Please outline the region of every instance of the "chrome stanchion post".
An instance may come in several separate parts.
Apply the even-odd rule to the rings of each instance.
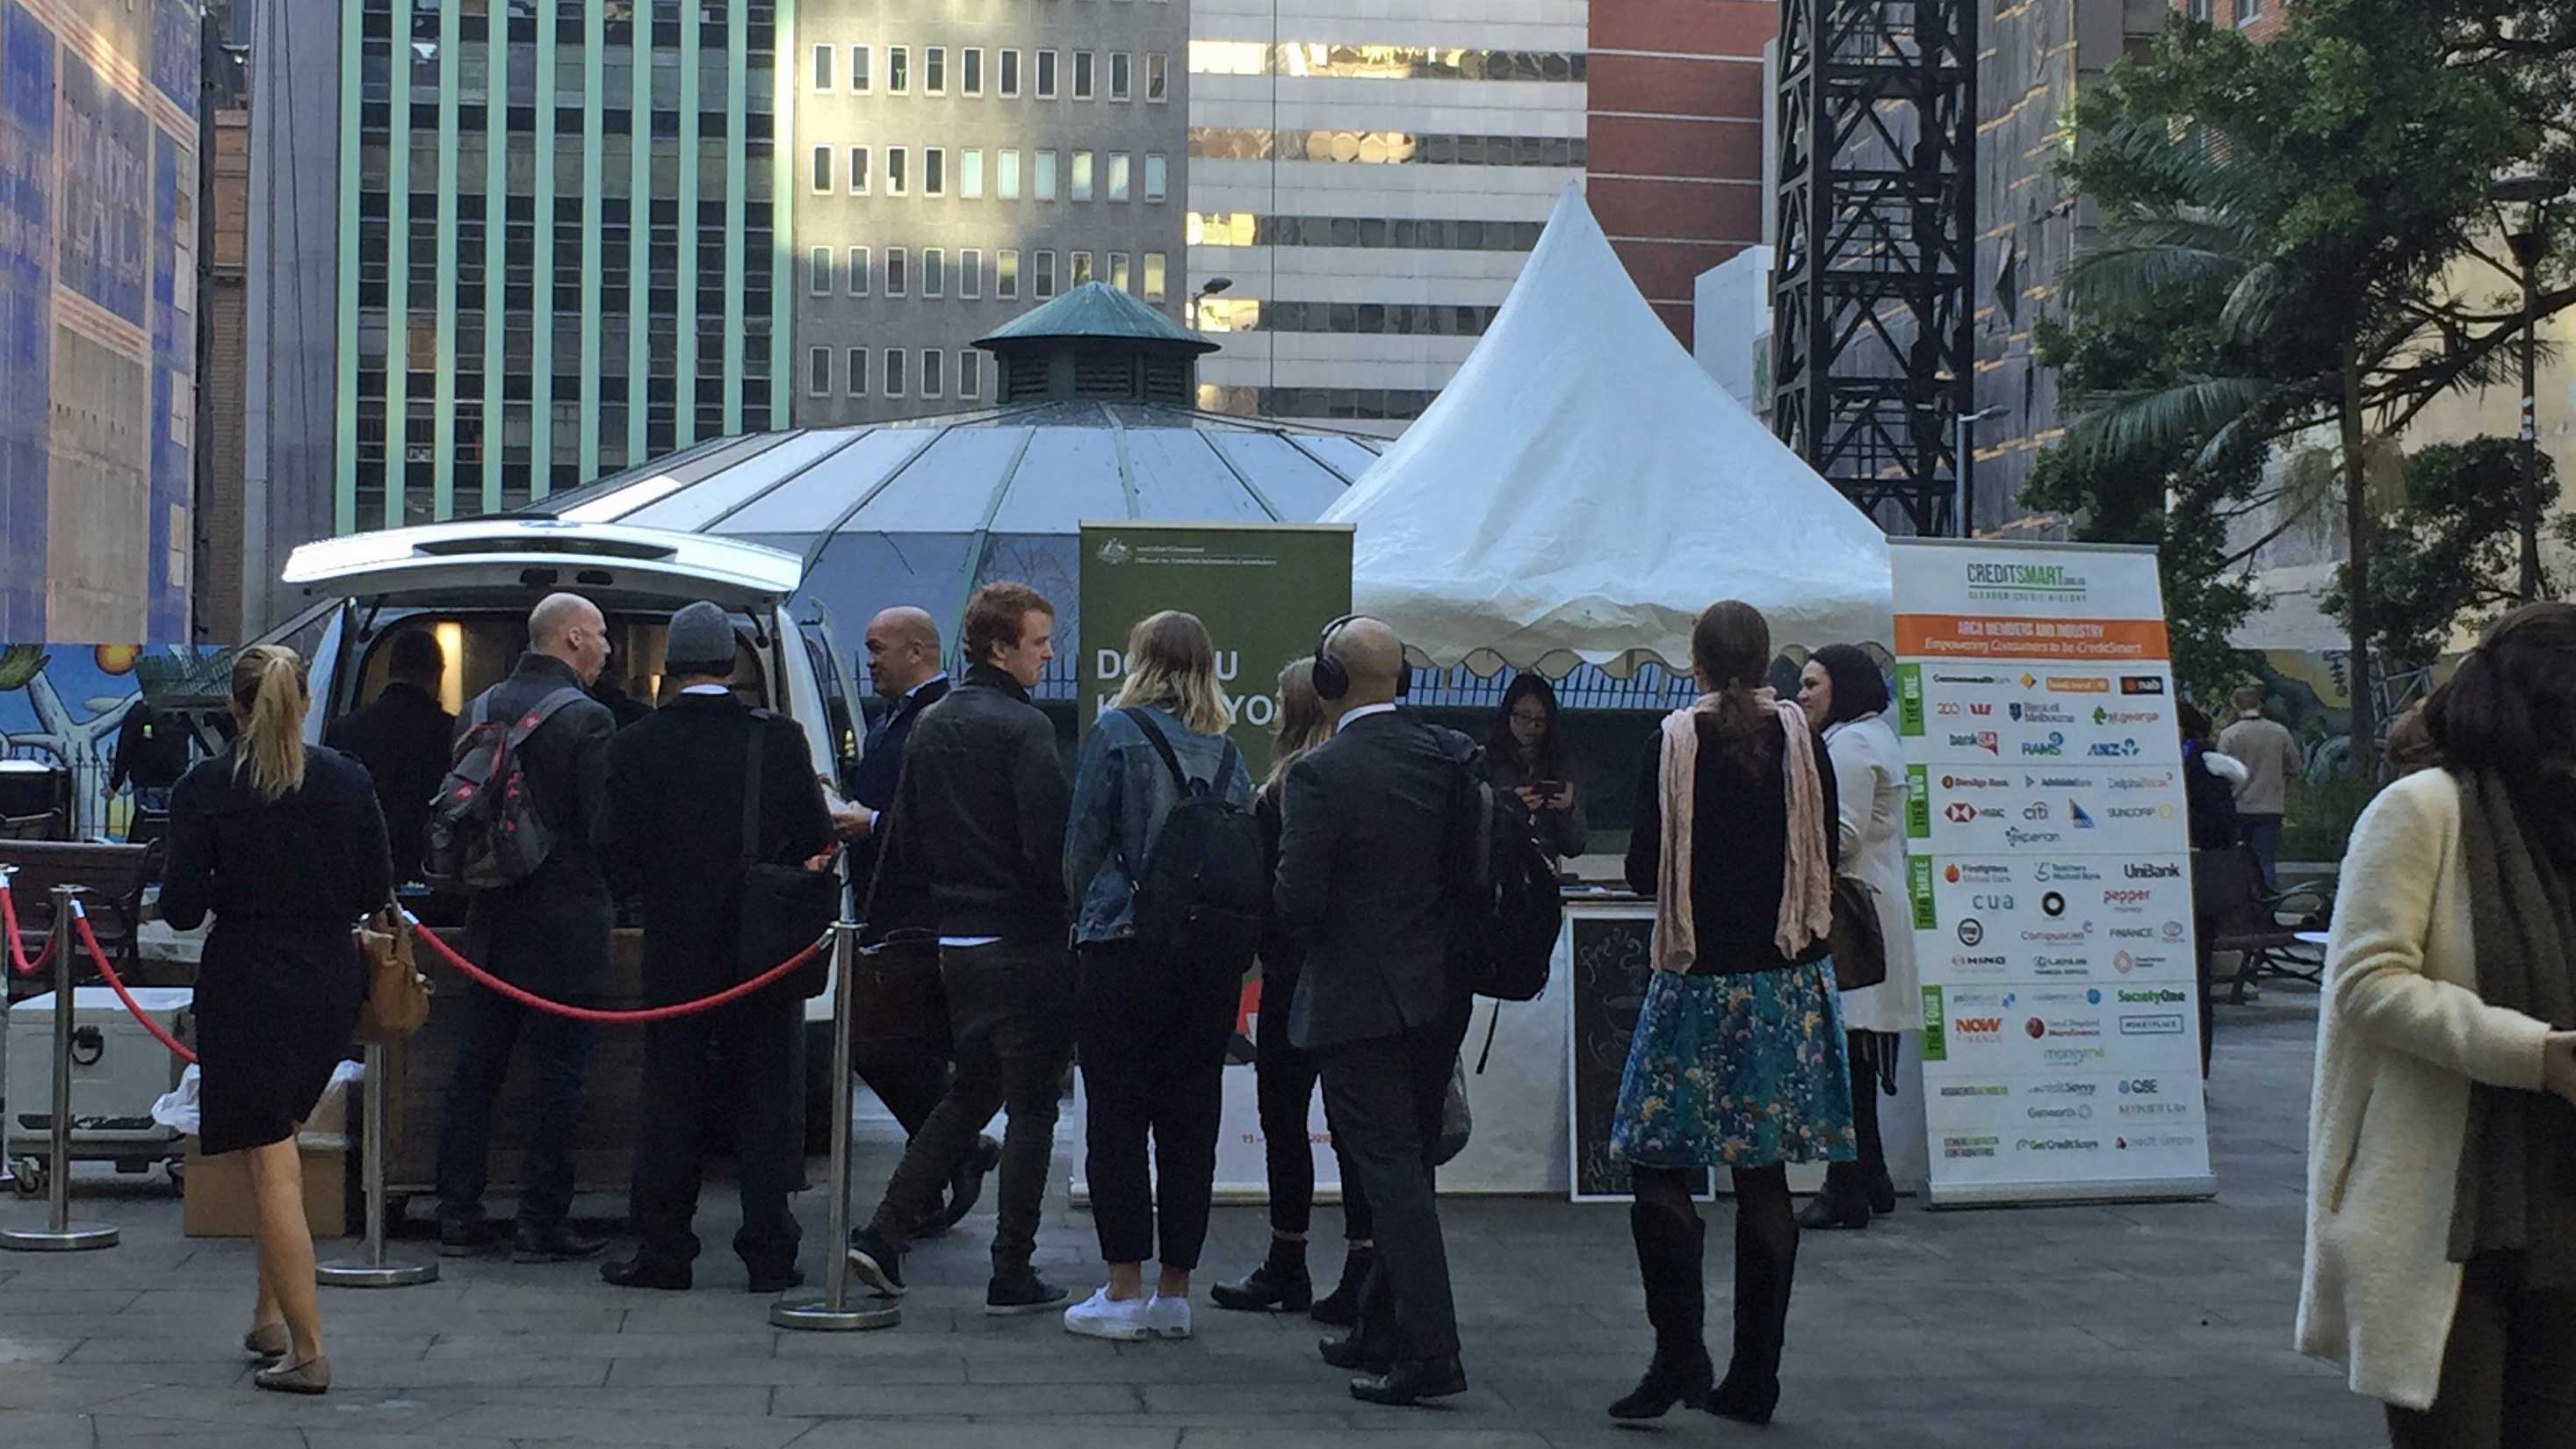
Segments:
[[[901,1323],[901,1307],[889,1302],[858,1308],[849,1305],[847,1249],[850,1208],[849,1159],[852,1107],[851,1039],[858,924],[845,920],[835,925],[832,936],[833,1011],[833,1129],[829,1151],[828,1239],[826,1246],[824,1294],[821,1299],[773,1305],[770,1316],[774,1327],[820,1331],[851,1331],[889,1328]]]
[[[5,1031],[7,992],[7,978],[14,976],[14,959],[8,954],[15,937],[10,940],[0,940],[0,1031]],[[17,1180],[5,1150],[5,1142],[0,1142],[0,1191],[15,1191]],[[0,862],[0,892],[11,891],[18,866]],[[5,1138],[5,1132],[0,1132],[0,1138]]]
[[[387,1203],[385,1169],[391,1084],[386,1068],[386,1052],[383,1043],[369,1042],[364,1049],[365,1074],[362,1155],[366,1219],[366,1258],[360,1262],[337,1262],[316,1267],[316,1280],[321,1285],[354,1288],[388,1288],[431,1283],[438,1279],[437,1263],[389,1264],[386,1257]]]
[[[72,1109],[71,1063],[75,1022],[75,961],[78,951],[75,920],[82,887],[61,884],[52,891],[53,919],[51,943],[54,969],[54,1033],[49,1155],[47,1161],[48,1227],[40,1230],[0,1230],[0,1249],[24,1251],[72,1251],[106,1248],[117,1244],[120,1230],[109,1225],[73,1225],[68,1218]]]

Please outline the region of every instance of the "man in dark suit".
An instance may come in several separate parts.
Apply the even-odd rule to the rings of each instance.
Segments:
[[[919,608],[895,606],[873,617],[864,636],[870,681],[890,707],[869,734],[846,785],[853,804],[834,814],[836,832],[850,842],[851,879],[872,938],[902,925],[933,926],[926,898],[898,890],[869,894],[878,855],[877,822],[894,801],[906,745],[918,718],[951,691],[951,682],[940,662],[940,639],[936,622]],[[911,1135],[916,1135],[945,1094],[950,1077],[948,1061],[939,1056],[865,1053],[855,1062],[857,1073]],[[949,1171],[946,1200],[913,1232],[916,1237],[933,1237],[950,1229],[972,1209],[1000,1158],[1000,1143],[981,1134]]]
[[[539,603],[529,617],[530,646],[509,676],[478,700],[490,720],[509,720],[552,702],[557,706],[519,751],[535,810],[551,841],[546,858],[525,881],[476,896],[469,937],[487,971],[557,1002],[585,1004],[602,994],[609,975],[613,904],[591,839],[604,809],[607,749],[616,727],[610,711],[585,693],[611,655],[606,620],[597,608],[575,594],[554,594]],[[513,1256],[524,1263],[562,1261],[598,1253],[604,1243],[572,1232],[566,1222],[575,1189],[570,1142],[580,1116],[593,1035],[592,1024],[538,1012],[471,983],[464,990],[453,1071],[444,1101],[436,1170],[443,1255],[474,1254],[494,1239],[482,1209],[493,1108],[521,1032],[530,1036],[535,1071]]]
[[[620,888],[643,899],[643,985],[647,1005],[665,1005],[712,994],[736,983],[736,899],[745,859],[795,865],[830,849],[832,830],[803,729],[791,718],[748,708],[729,688],[736,666],[737,638],[722,608],[701,601],[678,611],[669,627],[665,671],[679,691],[670,705],[620,732],[609,748],[607,807],[596,836],[603,862]],[[778,1293],[803,1281],[796,1262],[800,1231],[788,1203],[801,1178],[800,1085],[795,1074],[803,1003],[792,991],[774,987],[715,1010],[648,1024],[631,1204],[641,1243],[633,1259],[603,1265],[602,1278],[617,1286],[685,1290],[700,1246],[691,1227],[699,1195],[704,1127],[710,1101],[731,1101],[744,1223],[733,1241],[755,1292]],[[706,1079],[710,1049],[726,1064],[732,1091],[715,1090]],[[756,842],[742,842],[746,790],[757,790]],[[759,777],[746,773],[755,730],[761,746]]]
[[[1466,1388],[1430,1159],[1439,1137],[1444,1098],[1467,1022],[1468,996],[1450,981],[1448,850],[1457,766],[1443,735],[1396,710],[1403,646],[1386,624],[1362,617],[1331,630],[1323,648],[1347,676],[1334,737],[1296,763],[1285,780],[1276,901],[1282,927],[1307,950],[1289,1021],[1291,1041],[1321,1058],[1322,1083],[1338,1146],[1374,1208],[1378,1260],[1361,1296],[1359,1328],[1321,1345],[1327,1363],[1361,1371],[1350,1392],[1366,1402],[1408,1405]]]
[[[386,685],[373,702],[331,723],[324,742],[358,759],[372,776],[391,842],[393,878],[398,885],[417,878],[425,848],[431,802],[452,759],[455,719],[436,702],[445,664],[440,646],[428,628],[414,628],[397,635],[390,645]]]

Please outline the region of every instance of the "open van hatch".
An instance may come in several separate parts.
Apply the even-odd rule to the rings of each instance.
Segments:
[[[527,607],[550,591],[579,592],[604,609],[666,607],[700,598],[735,611],[778,602],[793,594],[801,579],[802,561],[792,554],[719,536],[680,533],[622,525],[505,517],[365,533],[309,543],[294,549],[281,578],[310,599],[347,598],[374,605]]]

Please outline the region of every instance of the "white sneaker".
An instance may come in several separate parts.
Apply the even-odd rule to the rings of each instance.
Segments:
[[[1189,1339],[1192,1335],[1192,1314],[1190,1301],[1186,1296],[1172,1297],[1157,1294],[1149,1300],[1145,1317],[1146,1326],[1154,1336],[1171,1339]]]
[[[1064,1315],[1065,1328],[1069,1333],[1115,1341],[1141,1341],[1153,1335],[1148,1320],[1153,1301],[1149,1295],[1122,1301],[1110,1300],[1104,1286],[1081,1303],[1067,1309]]]

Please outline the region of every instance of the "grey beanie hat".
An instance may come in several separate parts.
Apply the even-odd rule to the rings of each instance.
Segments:
[[[725,611],[716,605],[702,601],[687,605],[674,615],[668,628],[665,652],[665,672],[675,674],[700,674],[730,676],[736,661],[736,637]]]

